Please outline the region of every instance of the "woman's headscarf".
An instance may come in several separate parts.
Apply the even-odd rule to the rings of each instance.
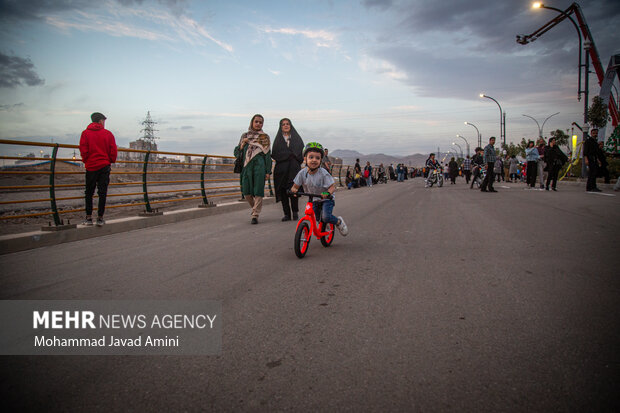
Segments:
[[[298,157],[302,156],[304,145],[303,141],[292,124],[289,118],[282,118],[279,123],[279,128],[273,144],[272,157],[276,162],[281,162],[286,160],[290,157],[291,153],[296,157],[298,162],[303,161]],[[290,141],[288,147],[282,131],[282,121],[288,121],[291,127],[290,134]]]
[[[244,165],[245,166],[257,155],[261,152],[267,154],[270,150],[270,139],[268,135],[263,132],[262,128],[257,131],[253,129],[253,122],[255,118],[260,117],[264,119],[262,115],[256,114],[251,119],[248,131],[242,135],[239,144],[240,144],[243,139],[247,137],[249,139],[248,146],[246,153]]]

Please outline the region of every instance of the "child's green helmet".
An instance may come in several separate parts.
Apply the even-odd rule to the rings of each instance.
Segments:
[[[307,144],[306,145],[303,152],[303,156],[305,157],[307,152],[309,151],[320,152],[322,159],[325,155],[324,149],[323,147],[320,143],[316,142],[311,142]]]

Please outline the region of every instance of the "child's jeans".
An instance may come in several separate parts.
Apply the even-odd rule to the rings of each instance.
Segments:
[[[314,212],[317,218],[317,220],[321,220],[325,223],[331,223],[337,225],[339,219],[331,214],[335,205],[335,201],[332,199],[327,199],[322,202],[313,201],[313,206]]]

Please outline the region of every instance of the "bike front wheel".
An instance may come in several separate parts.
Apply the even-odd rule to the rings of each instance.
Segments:
[[[308,222],[302,222],[297,229],[295,236],[294,245],[295,253],[298,258],[303,258],[307,252],[309,245],[311,237],[310,228]]]
[[[329,234],[324,236],[320,238],[321,244],[325,247],[329,247],[333,241],[335,233],[335,228],[334,224],[330,223],[328,223],[323,230],[326,232],[329,232]]]

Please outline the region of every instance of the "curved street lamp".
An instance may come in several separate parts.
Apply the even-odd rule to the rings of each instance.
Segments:
[[[543,131],[545,123],[552,117],[560,113],[561,112],[557,112],[547,117],[544,121],[541,127],[537,120],[531,116],[525,114],[521,115],[529,118],[535,121],[538,127],[539,133],[539,138],[543,139]]]
[[[479,96],[482,98],[487,98],[492,100],[498,105],[500,112],[500,140],[501,138],[505,147],[506,142],[505,141],[505,114],[502,110],[501,106],[497,100],[483,93],[482,92]]]
[[[465,141],[466,145],[467,152],[467,156],[470,156],[470,147],[468,142],[466,138],[458,134],[456,136],[463,139]]]
[[[455,142],[452,142],[452,145],[454,145],[458,147],[461,153],[460,156],[463,160],[464,156],[463,158],[463,152],[461,147],[460,146],[460,145]],[[458,157],[458,154],[457,155]]]
[[[466,121],[465,120],[464,124],[472,126],[476,129],[477,133],[478,141],[478,145],[479,147],[482,146],[481,139],[481,135],[477,127],[473,124]],[[469,153],[469,148],[468,151]]]
[[[586,109],[587,107],[588,94],[587,85],[587,79],[586,82],[586,90],[584,91],[581,90],[581,69],[584,65],[582,63],[582,35],[578,25],[572,17],[564,11],[560,9],[553,7],[544,5],[542,2],[534,2],[531,8],[538,9],[542,8],[546,9],[553,10],[561,14],[570,20],[577,32],[579,39],[579,47],[578,80],[578,100],[581,100],[581,94],[584,93],[586,98]],[[588,68],[586,68],[586,79],[588,75]],[[586,60],[588,60],[588,56],[586,51]],[[589,67],[589,62],[585,64]]]

